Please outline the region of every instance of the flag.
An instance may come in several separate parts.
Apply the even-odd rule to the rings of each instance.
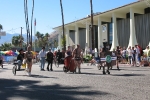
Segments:
[[[34,24],[36,27],[36,18]]]

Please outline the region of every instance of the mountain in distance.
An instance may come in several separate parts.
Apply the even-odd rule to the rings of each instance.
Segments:
[[[7,43],[11,43],[12,41],[12,37],[15,36],[19,36],[21,34],[19,33],[13,33],[15,34],[6,33],[6,36],[1,36],[0,41],[0,45],[6,42]],[[28,40],[27,39],[27,35],[26,34],[22,34],[23,38],[24,36],[24,41]],[[32,39],[34,42],[34,37],[32,35]]]

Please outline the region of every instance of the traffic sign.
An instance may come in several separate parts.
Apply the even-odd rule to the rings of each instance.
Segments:
[[[6,36],[6,32],[2,31],[4,32],[0,32],[0,36]]]

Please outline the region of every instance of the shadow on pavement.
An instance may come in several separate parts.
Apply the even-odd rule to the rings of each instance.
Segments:
[[[102,72],[98,73],[93,73],[81,72],[80,74],[91,75],[103,75]],[[78,72],[75,74],[79,74]]]
[[[111,76],[122,76],[126,77],[137,76],[146,76],[143,74],[122,74],[116,75],[117,74]]]
[[[83,69],[95,69],[93,68],[80,68]]]
[[[7,68],[0,68],[0,73],[3,72],[7,72],[4,70],[11,70]]]
[[[36,78],[52,78],[59,79],[56,77],[50,77],[41,75],[37,75],[33,74],[31,76],[23,75],[15,75],[18,76],[24,76]]]
[[[49,85],[36,85],[42,81],[21,80],[17,80],[5,79],[0,79],[0,90],[1,100],[9,100],[7,99],[16,100],[79,100],[84,99],[82,100],[87,100],[90,98],[88,97],[95,99],[93,98],[97,95],[101,96],[105,95],[109,95],[110,94],[105,92],[99,91],[93,91],[89,88],[91,87],[76,87],[64,86],[59,84]],[[84,88],[84,92],[83,90]]]
[[[134,70],[130,69],[132,70],[126,69],[126,71],[149,71],[147,70]]]

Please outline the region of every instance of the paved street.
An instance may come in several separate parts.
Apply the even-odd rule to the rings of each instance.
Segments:
[[[86,64],[82,64],[82,68],[81,70],[82,74],[65,73],[62,71],[63,65],[62,65],[58,68],[57,69],[54,65],[53,67],[54,71],[53,72],[49,71],[40,71],[40,68],[38,64],[34,64],[33,67],[32,72],[32,76],[30,77],[26,76],[25,72],[23,71],[18,71],[15,77],[12,73],[12,66],[14,65],[5,65],[3,70],[0,67],[0,100],[150,100],[150,67],[131,67],[123,65],[121,65],[121,69],[119,72],[114,66],[113,70],[109,71],[112,73],[109,75],[104,75],[102,74],[102,70],[98,70],[95,66],[87,66]]]

